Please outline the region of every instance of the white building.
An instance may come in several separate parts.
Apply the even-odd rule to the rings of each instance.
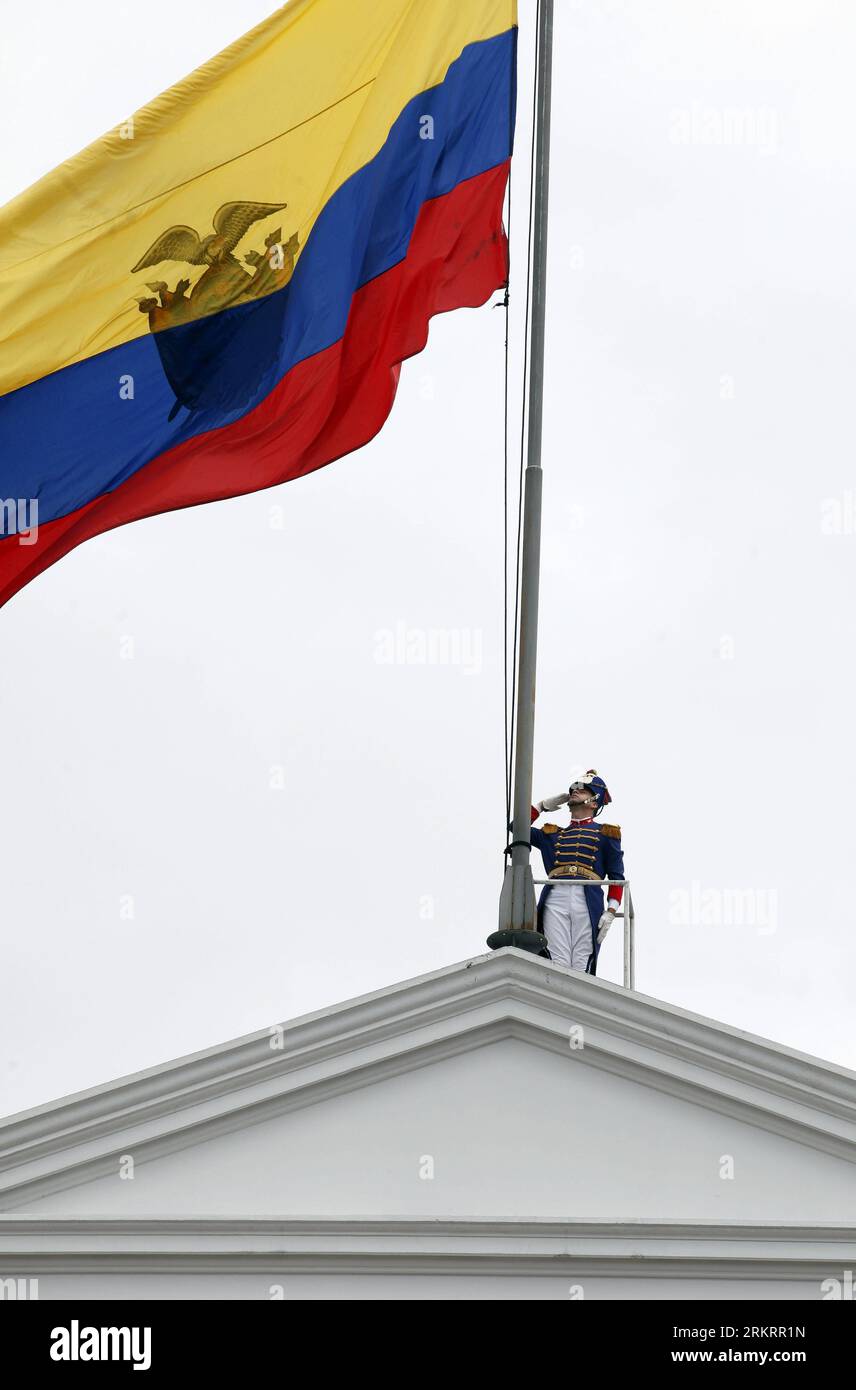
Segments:
[[[847,1295],[847,1270],[856,1270],[856,1074],[599,980],[588,979],[515,950],[505,949],[27,1112],[0,1123],[0,1270],[5,1296],[147,1298],[742,1298],[815,1299]]]

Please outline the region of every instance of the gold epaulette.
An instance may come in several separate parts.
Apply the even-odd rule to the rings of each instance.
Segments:
[[[560,828],[558,825],[550,823],[545,823],[541,828],[545,834],[555,834],[559,832]]]
[[[611,838],[620,839],[621,837],[621,829],[619,825],[603,824],[600,827],[601,832]]]

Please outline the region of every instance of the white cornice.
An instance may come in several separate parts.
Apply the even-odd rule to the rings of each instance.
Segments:
[[[567,1055],[569,1026],[583,1026],[585,1046],[573,1055],[575,1062],[608,1070],[856,1162],[856,1074],[605,982],[585,977],[512,949],[483,956],[282,1025],[283,1048],[272,1050],[270,1029],[0,1121],[0,1211],[113,1170],[117,1150],[133,1143],[136,1161],[144,1161],[211,1137],[509,1036]]]
[[[214,1218],[74,1219],[0,1217],[0,1255],[5,1267],[25,1271],[27,1275],[81,1273],[338,1273],[502,1274],[574,1277],[597,1276],[789,1280],[817,1281],[853,1266],[856,1255],[856,1228],[830,1225],[782,1226],[772,1223],[649,1221],[550,1221],[546,1220],[305,1218],[299,1220]]]

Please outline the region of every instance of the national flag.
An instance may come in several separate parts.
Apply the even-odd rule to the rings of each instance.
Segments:
[[[501,218],[514,126],[516,11],[514,0],[296,0],[0,210],[0,604],[83,540],[137,518],[272,486],[324,465],[370,441],[392,409],[400,362],[424,348],[432,314],[482,303],[506,280],[508,255]]]

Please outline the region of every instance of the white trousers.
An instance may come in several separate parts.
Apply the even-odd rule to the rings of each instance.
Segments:
[[[543,927],[552,961],[585,973],[593,949],[592,926],[583,885],[577,882],[557,882],[548,892],[543,911]]]

